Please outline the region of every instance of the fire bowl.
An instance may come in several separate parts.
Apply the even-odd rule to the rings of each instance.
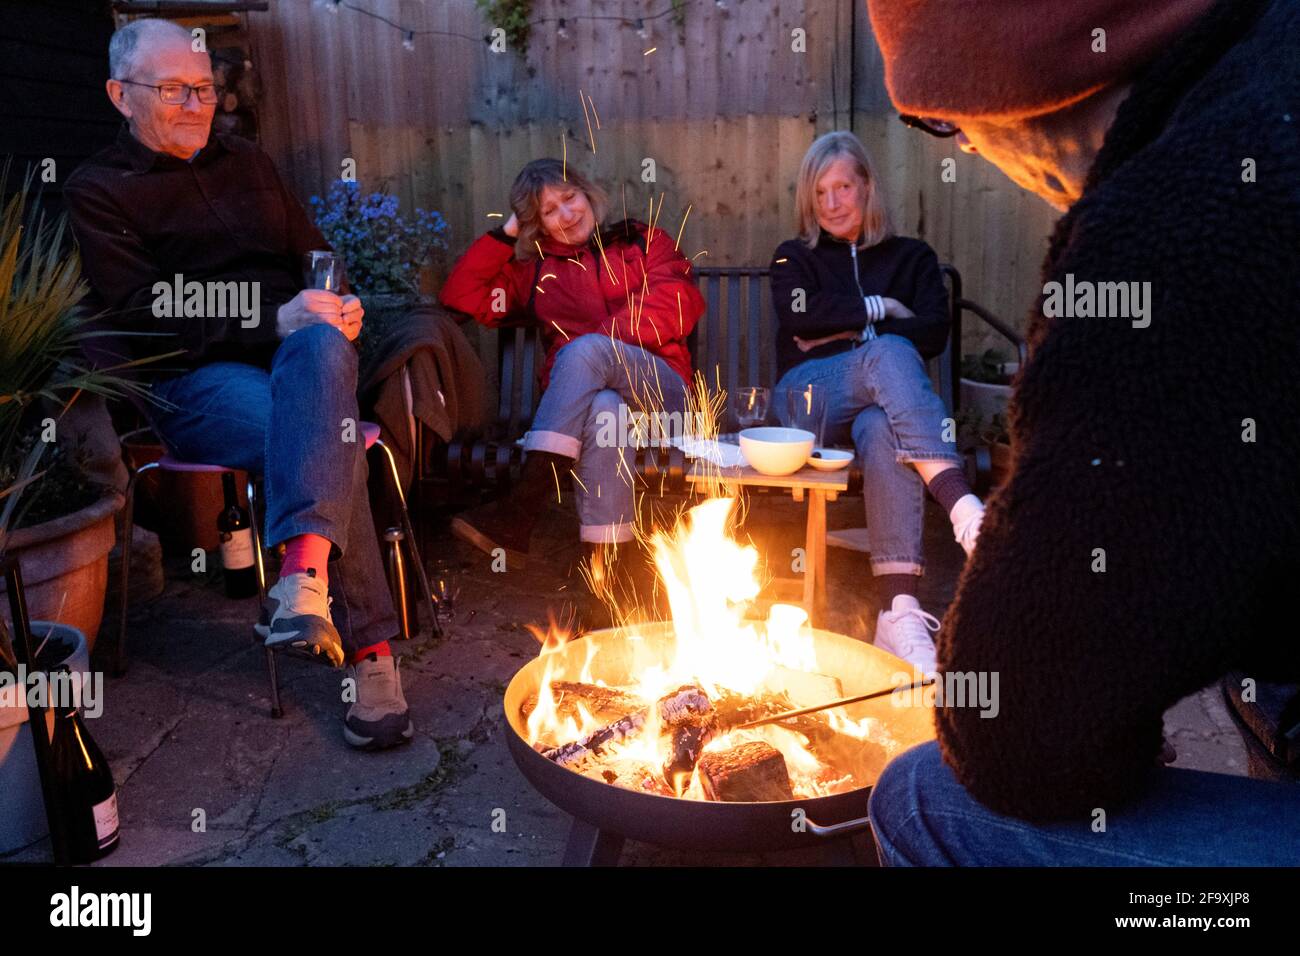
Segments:
[[[611,685],[623,684],[650,665],[667,663],[674,649],[672,624],[661,623],[592,632],[544,658],[535,658],[518,671],[507,688],[503,705],[510,728],[508,746],[520,771],[545,798],[583,823],[605,833],[676,849],[740,852],[792,849],[823,843],[815,829],[866,817],[870,785],[830,796],[764,803],[714,802],[644,793],[589,778],[549,760],[529,745],[521,706],[540,686],[548,660],[559,664],[559,676],[576,680],[591,652],[590,676]],[[897,658],[873,646],[837,633],[812,628],[819,672],[839,677],[846,695],[868,693],[897,683],[899,673],[911,673],[911,668]],[[845,715],[855,719],[871,716],[884,720],[891,736],[905,749],[933,738],[933,713],[929,706],[895,707],[889,697],[843,708]]]

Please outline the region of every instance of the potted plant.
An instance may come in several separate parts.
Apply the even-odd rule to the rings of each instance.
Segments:
[[[1005,413],[996,413],[987,418],[971,408],[962,407],[957,416],[958,447],[965,453],[978,448],[987,448],[989,457],[987,463],[990,488],[996,488],[1005,482],[1011,467],[1012,453]]]
[[[397,197],[379,191],[364,196],[357,181],[334,181],[325,197],[313,196],[309,199],[318,227],[332,248],[344,260],[348,284],[353,293],[361,297],[366,313],[360,340],[362,365],[391,328],[419,302],[431,302],[433,297],[421,295],[421,271],[447,248],[445,236],[448,227],[440,213],[416,208],[413,220],[399,215]]]
[[[31,617],[64,623],[81,630],[92,643],[99,626],[106,588],[108,554],[115,541],[114,518],[124,502],[118,490],[90,479],[72,442],[60,441],[59,423],[64,412],[84,393],[117,396],[145,390],[117,374],[129,364],[102,370],[88,367],[80,350],[87,339],[97,334],[82,303],[87,289],[81,277],[79,256],[68,240],[65,217],[49,220],[29,198],[31,175],[5,205],[0,221],[0,555],[11,554],[20,560]],[[7,601],[0,601],[0,630],[8,614]],[[0,195],[7,180],[7,169],[0,173]]]
[[[989,421],[996,415],[1004,415],[1011,393],[1011,380],[1019,369],[1019,363],[1008,358],[1005,353],[995,349],[988,349],[981,355],[968,354],[963,357],[961,369],[960,398],[962,408],[971,410]]]

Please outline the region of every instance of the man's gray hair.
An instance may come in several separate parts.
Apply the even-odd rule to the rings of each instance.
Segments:
[[[142,48],[157,40],[170,37],[190,41],[192,35],[177,23],[159,19],[139,19],[131,22],[116,31],[111,37],[109,47],[109,59],[110,77],[119,80],[128,79],[133,70],[138,66]]]

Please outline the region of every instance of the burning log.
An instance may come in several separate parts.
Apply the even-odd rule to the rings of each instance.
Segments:
[[[716,724],[712,703],[706,693],[696,685],[685,685],[656,701],[656,712],[672,740],[672,754],[662,776],[670,781],[674,773],[691,772],[705,745],[712,737]],[[625,739],[641,731],[650,715],[649,707],[644,706],[623,715],[579,740],[543,751],[544,756],[564,766],[575,767],[598,759],[605,745]],[[620,705],[628,699],[640,700],[627,693],[614,701]]]
[[[647,705],[645,699],[620,689],[573,681],[556,680],[550,684],[550,691],[558,719],[581,719],[578,709],[579,703],[595,718],[606,721],[612,721],[642,709]],[[538,704],[538,695],[532,694],[526,699],[521,708],[522,715],[526,721]]]
[[[713,712],[713,704],[707,694],[697,685],[687,684],[659,699],[657,703],[658,714],[663,724],[671,727],[690,719],[692,715],[701,715]]]
[[[663,777],[670,783],[681,774],[689,778],[706,744],[714,737],[718,724],[712,701],[704,691],[695,684],[687,684],[657,700],[658,714],[671,738],[669,758],[663,768]]]
[[[542,751],[544,756],[563,766],[571,767],[597,757],[601,752],[604,745],[622,740],[636,733],[644,726],[648,713],[647,709],[643,708],[602,727],[580,739],[557,747]]]
[[[691,714],[673,726],[671,732],[671,755],[663,770],[663,777],[671,783],[679,775],[684,775],[687,780],[694,770],[707,743],[712,740],[717,730],[717,721],[714,714]]]
[[[793,794],[785,761],[780,751],[766,742],[756,741],[746,743],[727,751],[707,753],[700,758],[697,769],[704,794],[708,800],[728,802],[752,802],[793,800]]]
[[[752,695],[726,694],[716,703],[718,730],[722,732],[751,721],[781,713],[796,708],[787,694],[769,694]],[[810,714],[783,720],[777,725],[804,735],[814,745],[824,744],[839,736],[823,714]]]
[[[651,764],[633,760],[618,760],[584,766],[581,771],[585,776],[628,789],[665,796],[675,796],[673,791]]]
[[[725,691],[715,704],[715,709],[720,727],[725,729],[763,717],[774,715],[793,708],[787,697],[772,694],[744,695]]]

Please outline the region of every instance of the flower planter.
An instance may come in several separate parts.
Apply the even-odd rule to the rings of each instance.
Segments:
[[[108,557],[116,538],[114,519],[125,502],[121,493],[113,491],[80,511],[13,532],[8,539],[5,552],[20,560],[28,606],[33,619],[57,621],[75,628],[87,636],[88,646],[92,647],[102,618],[108,573]],[[0,611],[9,625],[7,589],[0,580]]]
[[[1007,406],[1012,393],[1012,386],[979,382],[964,377],[960,378],[960,407],[963,412],[970,411],[986,422],[991,421],[995,415],[1005,416]]]
[[[0,815],[0,855],[41,840],[49,831],[44,807],[25,697],[14,684],[10,684],[8,689],[0,692],[0,792],[3,796]],[[51,671],[66,663],[69,671],[90,674],[88,642],[81,631],[63,624],[33,620],[31,624],[33,651],[49,635],[49,642],[39,656],[43,670]],[[53,730],[53,711],[46,711],[47,734]],[[28,595],[32,591],[24,582]]]

